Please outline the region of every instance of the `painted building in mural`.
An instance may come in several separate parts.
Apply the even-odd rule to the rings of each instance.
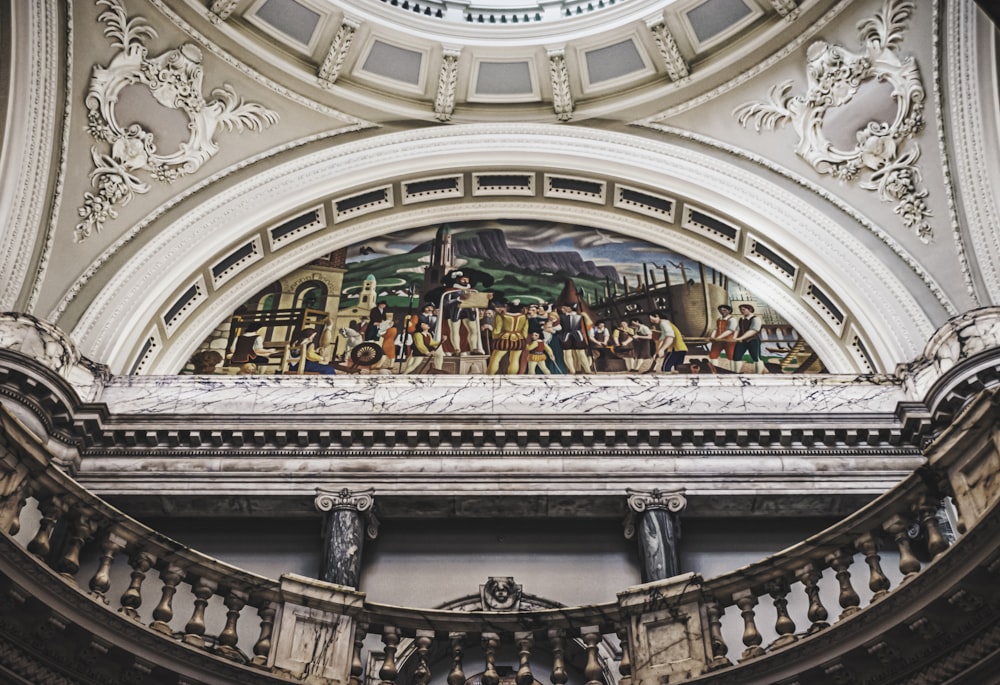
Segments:
[[[203,343],[188,371],[241,373],[486,374],[555,375],[598,373],[817,373],[826,368],[804,339],[773,309],[721,272],[664,248],[602,229],[527,221],[477,222],[423,227],[394,233],[323,256],[272,284],[243,305]],[[210,364],[197,364],[208,355]]]

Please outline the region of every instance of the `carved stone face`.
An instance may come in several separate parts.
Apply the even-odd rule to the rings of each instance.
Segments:
[[[511,577],[491,577],[483,587],[483,609],[499,611],[516,609],[520,598],[520,588]]]

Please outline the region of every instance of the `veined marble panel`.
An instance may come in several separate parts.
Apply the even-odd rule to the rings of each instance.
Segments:
[[[466,376],[357,376],[319,377],[227,376],[120,377],[110,380],[101,397],[113,414],[280,415],[291,418],[308,415],[501,415],[540,416],[567,415],[620,416],[665,414],[716,414],[749,415],[763,413],[811,414],[893,413],[898,402],[919,399],[909,395],[903,383],[892,377],[819,376],[799,377],[757,375],[706,377],[676,376],[592,376],[534,378]]]

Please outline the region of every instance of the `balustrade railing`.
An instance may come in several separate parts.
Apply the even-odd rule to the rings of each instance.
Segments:
[[[462,685],[475,673],[483,685],[500,685],[502,666],[517,685],[532,685],[542,671],[554,685],[566,684],[572,667],[586,683],[673,682],[757,661],[845,621],[917,580],[925,568],[950,548],[937,516],[945,489],[956,499],[959,532],[967,531],[995,507],[998,452],[994,441],[999,411],[994,393],[984,393],[928,451],[929,468],[908,477],[892,491],[826,531],[765,560],[709,580],[688,574],[623,590],[615,602],[593,606],[513,612],[466,612],[393,607],[367,602],[363,592],[289,574],[276,581],[248,573],[198,553],[142,525],[87,492],[54,465],[45,445],[3,409],[0,436],[0,526],[4,555],[15,548],[34,556],[54,577],[88,595],[93,601],[166,640],[276,677],[357,685],[376,676],[382,685],[426,684],[445,672],[448,685]]]

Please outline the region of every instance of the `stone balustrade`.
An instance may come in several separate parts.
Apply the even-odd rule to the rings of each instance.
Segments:
[[[0,523],[3,558],[32,558],[47,578],[74,589],[92,605],[178,648],[226,662],[249,673],[241,682],[263,682],[270,678],[352,685],[377,677],[383,685],[427,682],[445,668],[449,685],[459,685],[476,673],[484,685],[499,685],[503,670],[519,685],[529,685],[543,672],[554,685],[566,683],[571,668],[587,683],[618,682],[641,685],[696,679],[699,684],[742,668],[748,675],[738,682],[770,682],[761,662],[794,663],[802,643],[824,638],[824,655],[845,654],[858,646],[851,630],[838,629],[862,616],[910,616],[917,593],[933,597],[936,583],[955,574],[958,562],[940,566],[966,538],[978,534],[978,564],[1000,569],[996,556],[1000,460],[996,442],[1000,396],[996,389],[982,391],[926,450],[928,464],[879,499],[833,527],[785,551],[752,565],[707,581],[691,573],[623,590],[616,602],[592,606],[524,611],[454,611],[398,608],[368,602],[362,591],[288,574],[277,581],[250,574],[196,552],[140,524],[87,492],[57,466],[49,448],[4,408],[0,436]],[[937,516],[944,496],[953,498],[960,537],[951,549]],[[888,614],[873,611],[909,589],[907,610]],[[969,600],[965,589],[948,597],[951,603]],[[833,662],[824,672],[837,673],[845,666]],[[804,618],[793,616],[790,606],[799,606]],[[874,643],[866,647],[872,655],[881,649]]]

